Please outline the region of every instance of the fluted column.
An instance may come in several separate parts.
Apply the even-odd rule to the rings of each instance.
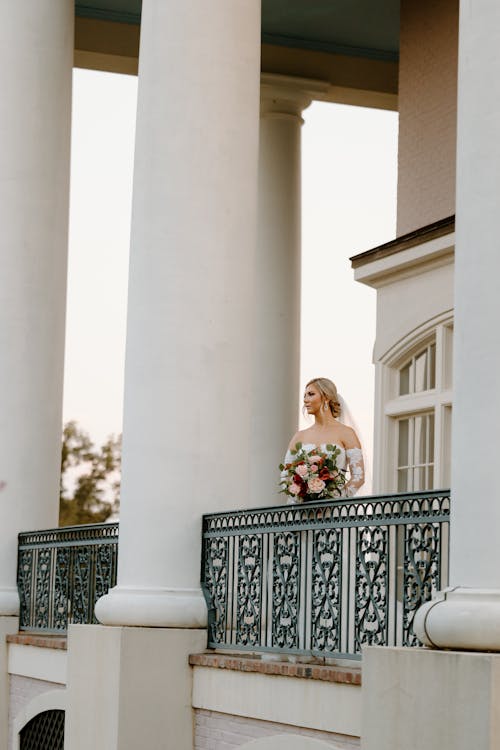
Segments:
[[[497,41],[500,34],[500,5],[486,0],[460,0],[458,101],[457,198],[455,269],[455,333],[452,456],[452,510],[450,536],[450,583],[454,589],[419,611],[417,625],[420,635],[430,644],[445,647],[500,651],[500,568],[498,562],[500,539],[499,457],[500,453],[500,390],[499,385],[500,359],[498,278],[500,270],[498,212],[500,204],[500,58]]]
[[[298,414],[300,355],[301,203],[301,142],[302,112],[311,102],[315,94],[325,89],[321,82],[275,75],[263,74],[261,81],[258,223],[256,266],[257,302],[255,313],[255,352],[253,360],[253,419],[251,505],[266,505],[278,502],[278,465],[283,459],[289,440],[297,429]]]
[[[251,340],[256,222],[260,45],[260,0],[176,1],[143,0],[142,10],[125,383],[122,490],[118,584],[95,608],[99,618],[104,624],[203,627],[207,611],[199,586],[201,513],[248,504],[250,442]]]
[[[4,4],[0,33],[0,239],[2,264],[0,275],[0,391],[2,395],[0,414],[0,480],[6,483],[0,494],[0,615],[14,614],[18,608],[16,581],[17,535],[20,530],[44,528],[57,525],[60,468],[67,253],[74,3],[70,0],[27,0]]]

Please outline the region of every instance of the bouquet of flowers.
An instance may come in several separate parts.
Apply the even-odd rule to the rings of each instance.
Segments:
[[[299,503],[305,501],[336,498],[340,497],[346,481],[346,471],[337,467],[337,458],[340,453],[339,447],[330,444],[326,444],[326,453],[315,447],[309,450],[304,449],[301,443],[297,443],[295,449],[291,450],[292,461],[284,464],[280,464],[281,475],[280,492],[285,494],[292,498],[291,502]]]

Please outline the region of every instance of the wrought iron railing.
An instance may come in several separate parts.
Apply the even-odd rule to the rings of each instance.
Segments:
[[[20,600],[20,630],[64,634],[69,623],[96,623],[94,612],[95,602],[109,590],[116,582],[118,543],[118,523],[83,525],[40,531],[27,532],[19,534],[18,556],[18,588]]]
[[[208,646],[212,648],[258,651],[272,651],[338,658],[359,658],[363,644],[420,646],[412,626],[415,610],[448,582],[449,491],[433,491],[276,507],[210,514],[203,517],[202,584],[209,608]]]

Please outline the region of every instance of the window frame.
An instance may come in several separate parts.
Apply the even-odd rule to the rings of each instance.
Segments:
[[[453,328],[453,311],[448,311],[413,332],[391,349],[376,365],[376,394],[374,490],[379,493],[384,492],[398,493],[398,419],[419,416],[426,413],[434,412],[434,467],[433,488],[449,488],[450,480],[452,386]],[[435,342],[435,387],[428,390],[399,395],[399,381],[400,369]]]

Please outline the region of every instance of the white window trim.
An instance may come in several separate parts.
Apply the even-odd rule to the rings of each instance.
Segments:
[[[453,328],[453,310],[449,310],[430,320],[394,345],[375,365],[375,424],[374,447],[374,471],[373,484],[375,493],[397,492],[397,479],[396,472],[397,454],[395,416],[411,416],[434,409],[434,485],[439,489],[446,484],[446,465],[449,460],[449,446],[444,444],[444,434],[450,407],[452,406],[452,388],[444,384],[446,351],[444,337],[446,328]],[[399,388],[398,371],[413,354],[430,342],[434,337],[436,342],[436,388],[427,391],[396,397]]]

